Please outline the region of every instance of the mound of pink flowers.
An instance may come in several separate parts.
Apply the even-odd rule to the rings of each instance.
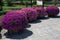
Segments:
[[[22,12],[16,11],[11,12],[13,11],[9,12],[7,12],[7,14],[3,16],[1,20],[2,22],[2,28],[9,30],[16,31],[22,31],[27,27],[28,23],[27,16],[26,18],[25,12],[21,11]]]
[[[45,17],[47,13],[46,14],[46,9],[42,7],[33,7],[33,10],[34,8],[37,12],[38,16],[38,18],[44,18]]]
[[[10,10],[6,12],[6,14],[11,15],[17,13],[18,13],[19,10]]]
[[[35,9],[31,8],[22,8],[21,11],[24,11],[26,13],[28,21],[30,22],[36,20],[38,15],[37,16],[37,11]]]
[[[24,11],[18,10],[10,10],[8,11],[7,11],[6,15],[11,15],[16,14],[16,13],[21,15],[27,17],[26,13]]]
[[[46,8],[48,15],[49,16],[57,16],[59,13],[59,8],[56,6],[49,6]]]

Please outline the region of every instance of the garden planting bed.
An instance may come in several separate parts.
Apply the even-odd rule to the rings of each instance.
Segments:
[[[4,29],[1,31],[2,37],[1,40],[4,40],[5,39],[5,40],[8,40],[8,39],[11,40],[11,39],[19,39],[19,40],[60,40],[60,14],[55,17],[46,17],[42,19],[38,19],[32,22],[28,23],[29,25],[28,25],[28,28],[26,28],[22,33],[18,33],[18,34],[11,34],[10,35],[7,33],[7,30]],[[8,13],[7,15],[9,15]],[[13,13],[14,14],[14,13]],[[10,14],[11,15],[11,14]],[[23,14],[22,15],[23,15]],[[14,15],[15,16],[15,15]],[[12,16],[13,17],[13,16]]]

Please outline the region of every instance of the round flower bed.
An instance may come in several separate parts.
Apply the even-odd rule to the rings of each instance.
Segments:
[[[51,17],[56,16],[59,14],[59,8],[56,6],[48,6],[46,9],[49,17],[50,15],[50,17],[53,16]]]
[[[7,14],[3,16],[1,20],[2,22],[2,28],[7,29],[7,30],[13,32],[11,31],[15,32],[19,32],[17,31],[21,32],[25,29],[28,23],[27,17],[24,16],[24,12],[15,12],[15,14],[10,15],[12,14]],[[9,13],[9,12],[8,11],[8,13]],[[12,13],[12,12],[11,11],[11,13]]]
[[[28,21],[30,22],[36,20],[38,15],[37,16],[37,11],[32,8],[24,8],[20,10],[23,11],[26,13]]]
[[[37,11],[38,17],[39,18],[43,18],[47,15],[46,10],[45,8],[41,7],[35,7],[37,8],[32,8],[35,9]]]

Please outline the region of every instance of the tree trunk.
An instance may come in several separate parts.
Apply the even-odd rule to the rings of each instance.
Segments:
[[[2,11],[2,0],[0,0],[0,11]]]
[[[13,4],[12,2],[11,4],[12,0],[6,0],[7,2],[7,6],[13,6]]]
[[[43,1],[42,7],[44,7],[44,0]]]
[[[31,1],[31,8],[33,4],[32,5],[32,0]]]
[[[21,0],[21,4],[23,5],[23,3],[24,5],[23,0]]]
[[[56,7],[57,3],[57,0],[54,0],[54,4]]]

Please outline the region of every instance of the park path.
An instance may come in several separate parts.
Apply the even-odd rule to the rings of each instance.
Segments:
[[[6,30],[2,30],[1,34],[2,32],[2,39],[0,40],[9,40],[13,39],[18,40],[16,39],[23,40],[60,40],[60,13],[57,17],[51,18],[39,19],[31,23],[28,24],[30,24],[30,28],[26,28],[28,29],[26,30],[21,34],[15,35],[10,36],[12,35],[8,36],[6,36],[3,34],[7,31]]]

